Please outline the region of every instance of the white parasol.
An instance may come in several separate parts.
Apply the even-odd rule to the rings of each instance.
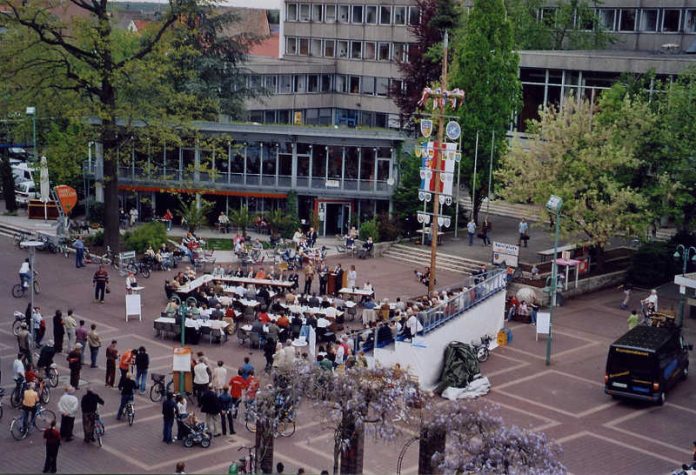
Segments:
[[[40,163],[40,199],[44,204],[44,208],[45,220],[47,220],[47,208],[46,204],[50,199],[50,187],[48,166],[46,157],[42,155]]]
[[[523,287],[518,290],[516,294],[517,299],[521,302],[524,301],[530,303],[536,301],[536,295],[533,289],[527,287]]]

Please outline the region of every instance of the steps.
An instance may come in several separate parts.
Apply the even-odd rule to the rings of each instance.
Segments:
[[[420,270],[425,267],[430,266],[430,247],[424,248],[416,247],[400,244],[394,244],[381,255],[392,259],[412,264]],[[460,273],[469,274],[474,271],[479,269],[481,265],[486,263],[482,261],[478,261],[448,254],[438,252],[437,257],[437,269]]]
[[[494,215],[510,217],[518,219],[524,218],[528,221],[540,221],[539,210],[536,206],[530,205],[508,203],[500,200],[495,201],[491,201],[489,208],[487,207],[487,203],[484,198],[479,213],[485,213],[487,209],[489,209],[489,213]],[[468,210],[471,209],[471,196],[464,196],[459,199],[460,206]]]
[[[13,239],[16,234],[21,233],[29,234],[33,232],[29,229],[2,221],[0,221],[0,237],[4,237],[8,238]]]

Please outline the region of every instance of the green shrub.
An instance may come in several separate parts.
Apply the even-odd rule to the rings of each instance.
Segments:
[[[102,225],[104,224],[104,203],[95,201],[94,199],[89,199],[91,200],[85,202],[86,211],[88,219],[91,223],[96,223]]]
[[[381,241],[393,241],[397,239],[401,233],[401,228],[400,224],[398,220],[390,218],[387,213],[383,213],[379,215],[378,224],[378,233]]]
[[[678,271],[679,264],[673,259],[674,247],[668,243],[662,242],[651,242],[640,247],[632,257],[631,266],[628,271],[627,278],[633,285],[641,287],[654,287],[671,280]]]
[[[95,246],[100,247],[104,246],[104,233],[102,228],[96,232],[85,237],[85,244],[88,246]]]
[[[123,240],[125,246],[125,250],[134,250],[138,253],[143,253],[151,245],[155,250],[167,241],[167,234],[165,226],[162,222],[157,221],[142,225],[125,234]]]
[[[359,232],[359,236],[361,240],[368,240],[366,239],[371,236],[374,242],[378,242],[380,237],[379,233],[379,229],[376,218],[371,219],[373,220],[366,221],[361,224]]]

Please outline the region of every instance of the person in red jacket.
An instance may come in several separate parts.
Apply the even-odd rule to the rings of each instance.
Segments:
[[[240,368],[235,376],[231,378],[228,384],[230,390],[230,394],[232,398],[233,412],[233,417],[236,418],[237,417],[239,405],[241,401],[243,393],[247,386],[247,380],[243,376],[243,372],[241,368]]]
[[[50,427],[45,430],[43,436],[46,442],[46,455],[43,473],[57,473],[57,458],[61,440],[60,434],[56,427],[56,421],[52,420],[50,426]]]

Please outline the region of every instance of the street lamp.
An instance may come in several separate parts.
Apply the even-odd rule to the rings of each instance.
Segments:
[[[552,320],[554,307],[556,306],[557,292],[557,252],[560,230],[560,218],[563,201],[559,196],[552,195],[546,204],[546,209],[555,215],[555,226],[554,251],[552,264],[551,289],[549,316],[549,331],[547,340],[546,357],[546,365],[549,366],[551,362],[552,332]]]
[[[37,241],[21,241],[20,247],[28,249],[30,261],[30,291],[31,301],[30,320],[29,324],[30,330],[29,345],[31,350],[34,340],[34,320],[33,316],[34,308],[34,299],[35,293],[34,289],[35,277],[35,271],[34,267],[35,261],[35,250],[36,248],[44,245],[44,243]],[[33,352],[30,350],[30,360]]]
[[[677,260],[682,259],[683,266],[682,269],[682,276],[686,275],[688,263],[690,257],[692,263],[696,264],[696,248],[692,246],[688,247],[679,243],[673,255],[674,259]],[[685,297],[686,289],[682,286],[680,289],[680,305],[678,326],[683,326],[685,303]]]
[[[186,309],[184,308],[182,299],[178,295],[174,294],[172,298],[177,304],[177,314],[180,320],[180,342],[181,348],[185,348],[185,331]],[[179,381],[179,393],[184,395],[185,391],[185,372],[181,370]]]
[[[37,139],[36,136],[36,108],[32,106],[26,108],[26,114],[32,116],[32,127],[33,133],[32,131],[33,141],[33,147],[34,163],[38,163]]]

